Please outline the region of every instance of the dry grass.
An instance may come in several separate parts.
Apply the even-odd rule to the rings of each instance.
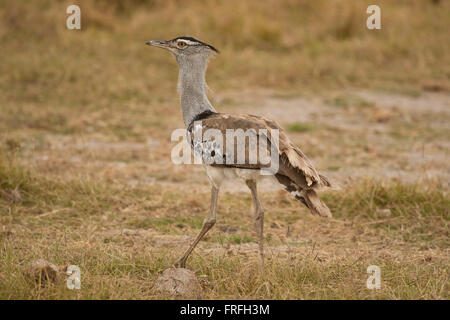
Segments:
[[[165,298],[152,289],[153,280],[172,263],[199,230],[208,206],[208,183],[201,167],[173,165],[170,161],[170,132],[182,124],[175,92],[177,72],[172,58],[162,52],[144,47],[144,41],[189,33],[215,45],[223,52],[212,62],[208,75],[214,101],[219,110],[267,115],[279,121],[319,168],[341,184],[343,189],[322,194],[335,216],[330,221],[313,217],[287,194],[260,187],[266,214],[266,272],[263,278],[257,272],[257,249],[251,221],[251,197],[244,187],[226,186],[219,199],[218,223],[188,261],[188,266],[204,279],[204,298],[307,299],[448,299],[449,249],[448,145],[450,52],[448,34],[450,5],[442,0],[437,6],[431,1],[381,1],[383,30],[369,32],[365,27],[367,1],[216,1],[201,3],[183,0],[183,11],[178,1],[82,1],[83,31],[65,30],[65,1],[0,2],[0,298],[5,299],[146,299]],[[69,291],[63,283],[40,286],[26,275],[30,262],[41,257],[59,265],[77,264],[82,270],[82,290]],[[382,289],[373,291],[366,288],[366,267],[373,264],[382,267]]]
[[[206,279],[208,284],[204,289],[204,298],[279,298],[283,299],[312,298],[343,299],[350,298],[427,299],[448,299],[448,213],[449,201],[438,186],[405,185],[393,183],[382,185],[369,180],[338,193],[327,193],[324,198],[335,213],[335,219],[327,220],[309,216],[304,208],[293,206],[284,193],[264,194],[264,202],[267,206],[266,231],[267,260],[265,277],[257,276],[257,248],[252,239],[250,206],[251,200],[248,195],[224,194],[221,199],[218,227],[200,246],[189,262],[190,268]],[[197,201],[208,194],[187,195],[181,199],[175,195],[183,191],[181,187],[161,190],[160,186],[123,189],[119,186],[109,186],[78,179],[61,183],[50,181],[44,176],[2,163],[1,175],[3,183],[0,203],[2,210],[1,222],[6,227],[1,234],[1,270],[0,277],[2,298],[139,298],[165,298],[152,291],[151,284],[159,272],[169,267],[188,240],[198,232],[207,204]],[[61,284],[41,287],[28,278],[26,272],[29,262],[42,256],[59,265],[76,264],[82,269],[82,290],[72,293]],[[375,292],[365,289],[366,267],[372,264],[380,265],[383,275],[383,285],[381,290]]]

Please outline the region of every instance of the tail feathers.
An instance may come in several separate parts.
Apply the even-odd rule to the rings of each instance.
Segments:
[[[333,186],[327,177],[321,174],[319,174],[320,180],[320,184],[321,186],[330,187],[330,188],[333,187]]]
[[[319,197],[316,192],[312,189],[307,189],[309,190],[303,190],[300,192],[300,196],[296,196],[296,198],[305,204],[310,210],[312,214],[315,214],[324,217],[332,217],[332,216],[331,212],[327,206]]]
[[[277,173],[276,177],[279,183],[283,185],[285,190],[310,209],[311,213],[325,217],[331,217],[332,215],[329,209],[324,202],[322,202],[314,189],[307,189],[301,190],[292,180],[285,176]],[[331,186],[329,181],[324,175],[319,175],[321,179],[321,183],[325,186]]]
[[[331,182],[327,177],[321,174],[319,174],[320,180],[319,186],[320,190],[322,187],[330,188],[334,190],[340,190],[341,188],[341,186],[337,183],[335,181]]]

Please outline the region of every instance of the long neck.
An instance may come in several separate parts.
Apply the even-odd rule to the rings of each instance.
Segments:
[[[209,101],[206,94],[206,84],[205,75],[208,61],[208,57],[200,54],[190,56],[176,56],[176,59],[179,66],[179,73],[178,88],[179,92],[183,118],[185,124],[187,127],[196,116],[206,111],[216,112],[215,110]]]

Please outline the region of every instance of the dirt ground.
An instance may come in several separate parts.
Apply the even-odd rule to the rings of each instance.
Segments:
[[[213,96],[220,110],[224,112],[262,115],[276,120],[288,131],[289,135],[311,159],[317,168],[340,185],[347,185],[357,178],[394,179],[405,182],[415,182],[419,180],[436,179],[448,187],[450,170],[448,166],[449,139],[450,95],[446,93],[424,93],[417,97],[392,93],[349,90],[344,92],[330,93],[328,97],[302,97],[285,94],[278,95],[270,92],[232,93],[222,96]],[[40,169],[50,173],[59,165],[52,166],[52,162],[62,162],[79,172],[93,172],[97,175],[117,179],[129,185],[146,184],[167,184],[174,187],[192,185],[197,190],[208,191],[209,187],[202,166],[176,166],[161,159],[171,153],[166,141],[151,136],[144,142],[112,141],[106,136],[85,132],[82,136],[55,135],[50,134],[40,137],[44,148],[34,145],[24,146],[25,160]],[[246,190],[245,184],[239,185],[226,183],[224,190],[230,192],[241,192]],[[263,185],[261,190],[270,190],[277,185]],[[169,112],[179,113],[179,106],[174,105]],[[174,173],[169,179],[164,179],[164,174]],[[226,101],[226,106],[220,107],[221,101]],[[155,172],[163,176],[159,179]]]

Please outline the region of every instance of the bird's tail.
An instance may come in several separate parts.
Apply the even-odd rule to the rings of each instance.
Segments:
[[[324,217],[332,217],[331,211],[330,210],[324,202],[320,199],[315,190],[311,189],[306,189],[308,190],[302,190],[298,196],[296,196],[296,198],[304,203],[310,210],[312,214],[315,214]]]
[[[279,183],[283,185],[285,190],[288,192],[298,200],[302,202],[312,213],[324,217],[330,217],[332,216],[331,212],[327,206],[319,197],[314,189],[302,189],[295,184],[292,180],[285,176],[280,174],[275,175]],[[318,187],[325,186],[331,187],[332,185],[325,176],[320,175],[321,183]]]

